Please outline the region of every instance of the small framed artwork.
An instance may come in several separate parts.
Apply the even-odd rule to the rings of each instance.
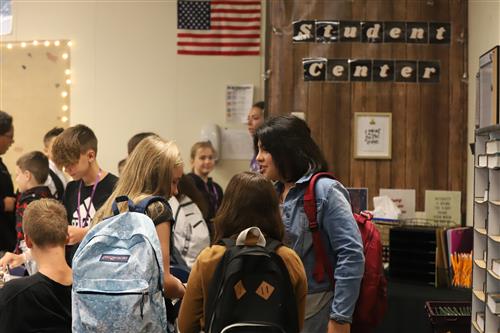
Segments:
[[[354,120],[354,149],[353,154],[355,159],[391,159],[392,143],[392,113],[378,113],[356,112]]]

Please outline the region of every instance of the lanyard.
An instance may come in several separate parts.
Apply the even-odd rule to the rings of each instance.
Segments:
[[[77,207],[78,223],[78,227],[82,228],[88,225],[87,221],[88,221],[92,204],[92,202],[96,189],[97,185],[100,180],[100,178],[102,170],[100,168],[99,171],[97,175],[96,180],[93,185],[90,197],[89,206],[85,207],[86,213],[85,219],[82,222],[80,210],[81,200],[81,191],[83,180],[80,180],[79,185],[77,200]]]
[[[215,187],[212,182],[210,188],[212,189],[213,197],[212,196],[210,193],[210,190],[208,184],[208,180],[207,183],[204,183],[205,187],[205,188],[207,192],[211,197],[215,199],[215,202],[213,203],[214,209],[214,213],[217,211],[218,207],[218,201],[219,199],[217,191]]]

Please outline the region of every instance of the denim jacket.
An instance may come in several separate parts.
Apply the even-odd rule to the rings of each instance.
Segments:
[[[315,189],[318,222],[321,230],[328,256],[334,270],[335,285],[334,296],[330,312],[330,318],[338,321],[351,322],[356,302],[358,297],[360,284],[364,271],[364,260],[362,240],[360,233],[352,213],[347,190],[337,181],[326,178],[320,178],[316,184]],[[308,220],[303,207],[303,197],[312,174],[307,174],[296,182],[295,186],[291,188],[282,206],[282,216],[285,227],[285,244],[294,249],[302,260],[305,268],[308,284],[308,294],[330,291],[332,287],[325,269],[325,281],[319,283],[312,277],[315,261],[312,240],[312,235],[308,227]],[[278,183],[277,188],[279,192],[283,191],[283,184]]]

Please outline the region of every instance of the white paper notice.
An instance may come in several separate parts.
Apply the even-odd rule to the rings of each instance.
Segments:
[[[253,103],[254,88],[253,85],[247,84],[249,85],[228,85],[226,91],[226,123],[247,123],[247,115]]]
[[[252,139],[250,135],[246,129],[223,129],[221,132],[221,158],[225,160],[250,160],[253,156],[254,152]]]
[[[439,191],[425,190],[425,205],[426,215],[428,219],[432,219],[438,221],[447,221],[459,226],[461,222],[461,191]]]
[[[379,192],[380,196],[387,196],[392,199],[397,206],[401,211],[401,218],[415,218],[415,213],[416,193],[414,189],[380,189]]]

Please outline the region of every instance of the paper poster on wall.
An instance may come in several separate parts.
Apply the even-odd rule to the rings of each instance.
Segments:
[[[0,2],[0,36],[7,35],[12,33],[12,23],[13,19],[12,14],[11,0],[3,0],[1,1]]]
[[[226,89],[226,123],[247,123],[247,115],[253,103],[254,86],[250,84],[244,85],[228,85]]]
[[[228,160],[249,160],[254,156],[253,142],[251,137],[246,129],[236,129],[226,128],[221,130],[221,159]]]
[[[355,112],[354,127],[354,158],[359,159],[391,159],[391,155],[392,133],[391,131],[392,113],[381,113]]]
[[[427,219],[438,221],[445,221],[450,223],[450,225],[461,225],[461,191],[441,191],[427,190],[425,193],[425,207]]]
[[[415,211],[416,193],[415,189],[380,189],[379,194],[381,196],[386,196],[390,198],[397,206],[401,211],[400,218],[404,219],[407,218],[415,218]]]

